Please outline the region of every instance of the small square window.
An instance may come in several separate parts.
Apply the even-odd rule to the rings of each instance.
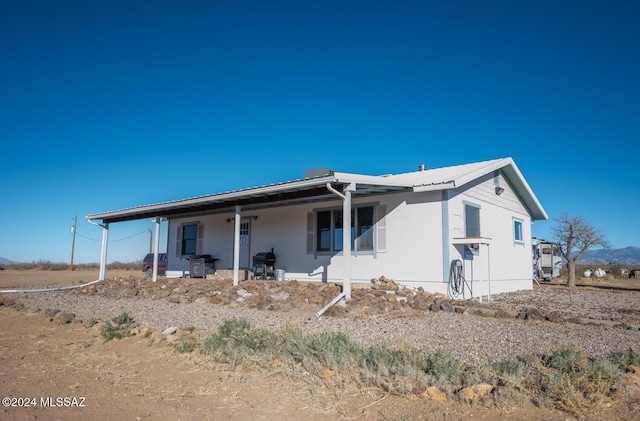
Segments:
[[[517,242],[522,242],[524,241],[523,236],[523,221],[516,219],[513,220],[514,236],[514,240]]]
[[[480,237],[480,208],[475,206],[469,205],[465,205],[465,237]]]

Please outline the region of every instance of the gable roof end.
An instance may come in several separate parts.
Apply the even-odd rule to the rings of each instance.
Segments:
[[[415,176],[413,187],[413,192],[435,191],[461,187],[470,182],[497,170],[501,170],[519,197],[527,208],[533,220],[547,220],[549,217],[511,157],[463,165],[440,168],[421,172],[409,173]]]

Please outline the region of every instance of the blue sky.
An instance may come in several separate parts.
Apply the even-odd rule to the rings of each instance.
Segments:
[[[72,216],[78,215],[75,263],[99,262],[101,230],[83,219],[88,214],[300,178],[305,169],[324,166],[340,171],[377,175],[413,171],[420,163],[432,168],[512,156],[549,215],[550,221],[534,223],[534,235],[547,239],[554,218],[563,212],[583,217],[606,234],[613,247],[638,246],[640,98],[640,3],[632,1],[306,1],[3,1],[0,5],[0,130],[1,148],[0,257],[16,261],[70,260]],[[148,251],[150,220],[110,225],[109,261],[136,261]]]

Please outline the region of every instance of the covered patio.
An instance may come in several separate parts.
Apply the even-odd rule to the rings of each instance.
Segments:
[[[414,185],[406,180],[397,180],[392,177],[383,177],[334,172],[326,169],[308,171],[304,179],[297,180],[202,196],[86,215],[85,220],[102,227],[102,242],[100,264],[100,280],[105,280],[108,246],[109,225],[115,223],[149,218],[155,222],[154,237],[154,261],[153,282],[157,282],[157,275],[160,229],[160,222],[165,219],[227,213],[234,213],[233,275],[233,285],[239,285],[240,257],[240,222],[244,212],[299,204],[329,201],[338,198],[342,201],[342,226],[347,227],[351,226],[352,198],[359,196],[369,196],[404,191],[411,191]],[[343,296],[347,299],[351,299],[351,230],[345,229],[342,241],[344,271],[343,284]]]

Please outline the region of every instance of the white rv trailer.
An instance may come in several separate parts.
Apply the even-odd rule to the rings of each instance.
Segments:
[[[554,243],[539,239],[532,238],[533,279],[537,281],[540,280],[549,281],[553,278],[559,277],[562,264],[561,244]]]

